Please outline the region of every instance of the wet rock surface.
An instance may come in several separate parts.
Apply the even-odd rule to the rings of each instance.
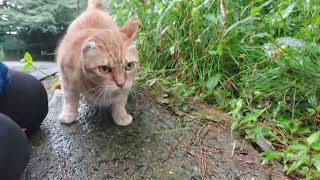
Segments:
[[[27,180],[50,179],[74,180],[131,179],[190,179],[197,180],[202,178],[207,179],[280,179],[281,177],[274,167],[261,167],[256,150],[246,142],[238,138],[232,137],[228,130],[218,124],[202,124],[195,120],[175,116],[163,107],[154,102],[140,89],[132,93],[127,106],[134,119],[133,123],[127,127],[120,127],[114,124],[108,108],[93,108],[87,105],[81,104],[81,116],[77,122],[68,126],[60,124],[57,119],[62,107],[62,91],[52,89],[52,80],[46,80],[45,84],[49,95],[50,109],[47,117],[42,124],[41,130],[30,138],[33,147],[33,151],[30,161],[22,178]]]

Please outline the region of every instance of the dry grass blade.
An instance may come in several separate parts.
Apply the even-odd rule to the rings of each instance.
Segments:
[[[226,5],[225,0],[220,0],[220,12],[222,17],[223,23],[224,28],[226,26],[227,18]]]

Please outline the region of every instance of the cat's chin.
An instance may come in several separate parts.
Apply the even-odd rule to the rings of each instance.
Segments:
[[[124,91],[130,91],[133,85],[133,83],[129,81],[129,82],[126,83],[123,87],[111,86],[107,86],[105,87],[106,91],[113,93]]]
[[[110,88],[112,89],[107,88],[106,91],[107,91],[112,95],[116,95],[125,91],[130,91],[131,89],[131,87],[127,87],[125,86],[121,88],[115,87],[117,88]]]
[[[111,105],[112,104],[113,104],[115,97],[119,96],[120,94],[120,97],[123,93],[131,91],[129,87],[128,89],[124,87],[125,88],[118,88],[106,89],[108,93],[104,94],[96,95],[83,95],[85,101],[90,104],[97,107],[103,106],[102,107]]]

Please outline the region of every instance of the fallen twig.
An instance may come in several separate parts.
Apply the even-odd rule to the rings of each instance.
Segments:
[[[182,141],[183,138],[184,140],[184,137],[181,137],[171,146],[166,154],[165,158],[164,158],[163,162],[166,162],[171,156],[174,151]]]

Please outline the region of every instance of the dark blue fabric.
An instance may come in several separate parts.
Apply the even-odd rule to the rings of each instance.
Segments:
[[[0,63],[0,94],[2,94],[5,88],[9,86],[10,82],[10,77],[8,69],[6,65],[1,62]]]

